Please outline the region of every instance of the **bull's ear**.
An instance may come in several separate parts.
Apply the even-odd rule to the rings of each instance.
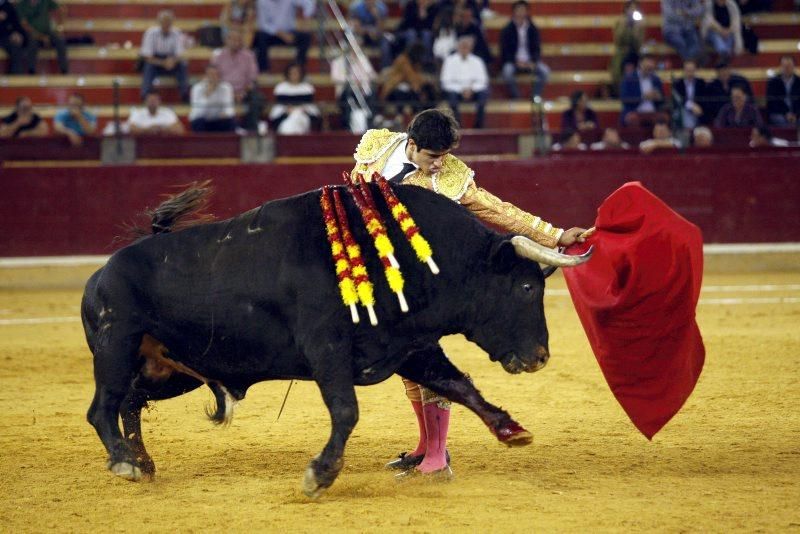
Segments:
[[[504,274],[510,271],[519,259],[516,253],[514,246],[511,241],[506,239],[498,242],[492,247],[490,262],[494,271],[499,273]]]

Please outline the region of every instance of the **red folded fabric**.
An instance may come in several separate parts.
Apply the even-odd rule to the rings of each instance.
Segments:
[[[701,285],[703,264],[702,237],[700,229],[676,213],[638,182],[630,182],[621,187],[605,200],[599,209],[595,225],[596,233],[583,244],[572,246],[567,253],[580,253],[595,244],[594,256],[587,263],[564,271],[569,291],[594,353],[611,390],[636,427],[650,440],[678,412],[694,388],[703,366],[706,351],[695,318],[695,312]]]

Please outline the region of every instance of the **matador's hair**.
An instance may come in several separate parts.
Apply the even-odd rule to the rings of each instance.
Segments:
[[[407,131],[408,137],[414,141],[420,150],[426,149],[438,152],[452,149],[458,144],[460,136],[458,123],[450,112],[436,109],[423,111],[415,116],[410,123]]]

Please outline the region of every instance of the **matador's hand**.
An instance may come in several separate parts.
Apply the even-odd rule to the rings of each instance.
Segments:
[[[574,227],[564,231],[559,240],[558,245],[561,246],[569,246],[575,243],[583,243],[593,232],[591,228],[588,232],[586,229],[578,227]]]

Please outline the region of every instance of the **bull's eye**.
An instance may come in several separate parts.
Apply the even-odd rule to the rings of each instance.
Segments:
[[[533,288],[531,284],[527,283],[526,283],[522,285],[524,291],[529,293],[532,292]]]

